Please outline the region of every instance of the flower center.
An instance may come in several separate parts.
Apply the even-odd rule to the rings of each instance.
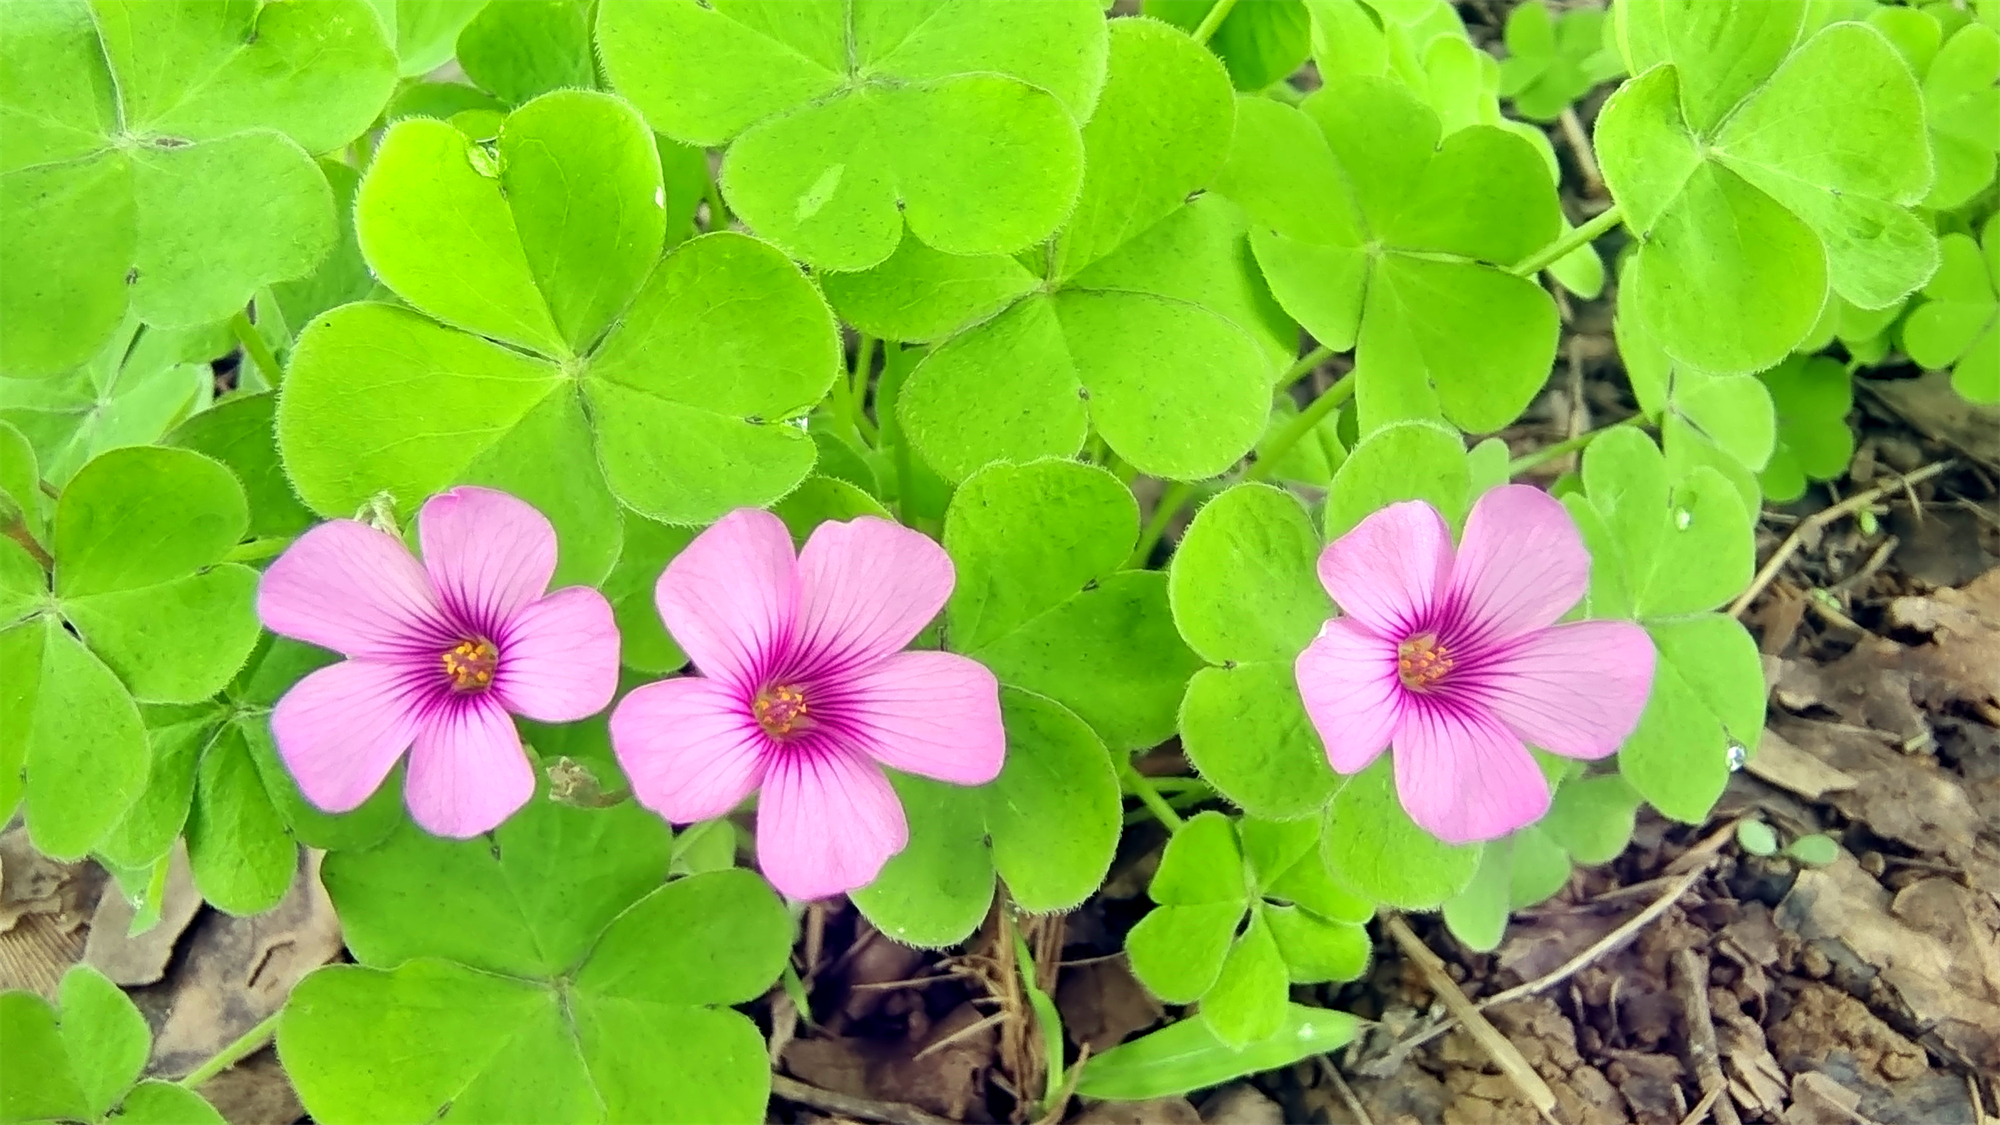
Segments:
[[[777,685],[761,689],[752,700],[753,715],[764,731],[774,737],[783,737],[810,728],[812,723],[806,698],[802,689],[794,685]]]
[[[466,639],[442,654],[441,658],[444,671],[453,691],[461,693],[476,693],[486,691],[492,684],[499,660],[498,650],[491,642],[481,639]]]
[[[1418,691],[1428,691],[1436,685],[1452,670],[1454,663],[1447,649],[1439,640],[1436,634],[1426,632],[1404,641],[1398,648],[1398,676],[1405,687]]]

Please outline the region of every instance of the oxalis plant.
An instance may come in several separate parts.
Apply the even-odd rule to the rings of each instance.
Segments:
[[[1984,1],[1620,0],[1604,13],[1520,4],[1488,54],[1445,0],[1156,0],[1111,19],[1094,0],[285,0],[10,0],[0,16],[0,796],[45,854],[104,863],[148,926],[183,845],[201,896],[234,915],[272,908],[313,848],[354,962],[314,971],[269,1021],[180,1083],[140,1078],[150,1039],[133,1005],[90,969],[73,970],[54,1007],[25,992],[0,996],[5,1120],[219,1120],[191,1088],[270,1038],[315,1121],[759,1121],[772,1086],[762,1033],[736,1006],[799,983],[789,958],[805,904],[842,893],[887,936],[951,947],[996,915],[1025,975],[1049,1087],[1021,1092],[1031,1116],[1068,1096],[1140,1099],[1207,1086],[1339,1047],[1357,1022],[1294,988],[1359,977],[1377,911],[1436,911],[1467,946],[1493,949],[1509,915],[1622,851],[1640,805],[1698,824],[1761,731],[1765,696],[1755,644],[1723,606],[1750,584],[1755,515],[1845,471],[1856,373],[1905,362],[1944,372],[1968,401],[2000,401],[1994,146],[2000,138],[2000,12]],[[1127,827],[1167,838],[1126,952],[1141,983],[1182,1012],[1166,1026],[1080,1063],[1070,1058],[1013,919],[1078,907],[1103,884]],[[1499,440],[1549,381],[1566,306],[1610,292],[1635,414],[1519,457]],[[1134,756],[1178,738],[1186,776],[1141,773]],[[1582,175],[1610,204],[1567,209],[1558,188]],[[1544,488],[1526,474],[1574,453],[1579,465]],[[1569,133],[1566,167],[1537,121]]]

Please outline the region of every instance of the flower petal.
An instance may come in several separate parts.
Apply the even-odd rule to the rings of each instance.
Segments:
[[[1454,631],[1462,644],[1494,642],[1553,624],[1585,594],[1591,561],[1571,516],[1558,500],[1539,489],[1521,484],[1493,488],[1480,497],[1468,518],[1450,581],[1451,603],[1466,632]]]
[[[1567,758],[1598,759],[1615,752],[1637,724],[1650,692],[1656,657],[1651,637],[1637,624],[1620,621],[1583,621],[1542,629],[1515,640],[1451,681],[1451,691],[1486,707],[1526,742]]]
[[[429,577],[400,541],[382,531],[352,520],[333,520],[312,528],[297,539],[264,573],[258,591],[258,615],[267,628],[276,633],[363,659],[390,659],[412,656],[417,649],[434,656],[454,641]]]
[[[1308,716],[1321,737],[1330,764],[1337,773],[1352,774],[1367,766],[1388,746],[1400,715],[1405,691],[1397,676],[1397,643],[1376,635],[1350,619],[1338,618],[1326,622],[1320,633],[1296,659],[1295,674]]]
[[[298,682],[277,703],[271,715],[271,729],[279,754],[309,802],[328,812],[347,812],[359,806],[373,794],[415,737],[424,690],[413,685],[410,671],[397,665],[352,659],[314,671]]]
[[[1415,631],[1443,591],[1450,572],[1453,555],[1449,529],[1439,512],[1425,501],[1405,501],[1382,508],[1325,548],[1318,561],[1318,574],[1323,585],[1345,613],[1379,634],[1400,636]]]
[[[790,745],[769,760],[757,816],[757,846],[760,869],[779,891],[795,899],[810,900],[842,893],[871,883],[889,858],[907,846],[907,825],[900,801],[879,767],[863,755],[823,739]]]
[[[624,696],[610,717],[610,740],[620,765],[629,778],[637,801],[674,823],[690,823],[727,814],[764,780],[764,755],[771,744],[753,719],[743,695],[730,684],[704,677],[679,677],[643,685]]]
[[[507,710],[540,722],[570,722],[595,714],[610,703],[618,683],[619,636],[608,601],[596,589],[571,586],[529,604],[504,625],[496,641],[500,656],[492,689]]]
[[[881,518],[863,517],[851,521],[822,523],[805,543],[798,560],[799,609],[795,634],[801,675],[827,675],[868,664],[901,650],[935,617],[950,595],[954,581],[954,567],[942,547],[921,533]]]
[[[1399,799],[1417,825],[1450,844],[1464,844],[1495,839],[1536,821],[1547,811],[1552,796],[1542,772],[1521,741],[1496,718],[1482,709],[1426,699],[1406,708],[1394,738],[1393,763]]]
[[[544,593],[557,566],[557,542],[552,525],[536,508],[507,493],[479,487],[459,487],[431,498],[420,511],[418,522],[424,563],[446,608],[461,624],[492,640],[513,616]]]
[[[961,785],[983,785],[998,776],[1005,758],[1006,742],[999,706],[997,678],[982,664],[964,656],[936,651],[914,651],[894,654],[837,686],[838,695],[828,703],[828,722],[839,738],[891,768]]]
[[[784,653],[797,600],[794,555],[789,534],[779,517],[757,509],[736,509],[696,537],[666,568],[655,587],[656,603],[667,630],[705,676],[723,679],[753,691],[766,671]]]
[[[426,715],[416,737],[405,787],[405,801],[416,823],[437,836],[469,838],[497,827],[534,796],[535,775],[510,716],[490,693],[450,698]]]

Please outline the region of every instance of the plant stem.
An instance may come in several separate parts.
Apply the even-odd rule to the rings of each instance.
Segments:
[[[1045,1093],[1039,1104],[1042,1108],[1053,1105],[1060,1096],[1063,1083],[1062,1053],[1064,1037],[1059,1014],[1051,997],[1040,987],[1035,962],[1018,926],[1013,924],[1010,904],[1002,904],[1002,917],[1012,943],[1024,992],[1042,1035],[1045,1058]]]
[[[1288,388],[1317,368],[1318,365],[1334,354],[1334,349],[1324,345],[1318,345],[1302,357],[1279,378],[1275,389],[1282,390]]]
[[[176,1083],[187,1089],[196,1089],[214,1077],[263,1048],[274,1037],[282,1012],[282,1008],[252,1028]]]
[[[1176,481],[1169,484],[1158,500],[1151,516],[1141,533],[1133,552],[1127,563],[1127,569],[1144,569],[1154,549],[1177,513],[1182,509],[1193,494],[1195,486],[1190,482]]]
[[[1508,467],[1508,477],[1514,477],[1562,456],[1585,448],[1598,437],[1612,430],[1641,423],[1643,415],[1633,415],[1617,422],[1606,425],[1543,448],[1510,461]]]
[[[1244,479],[1250,481],[1261,480],[1270,474],[1290,449],[1311,432],[1337,408],[1353,396],[1355,389],[1356,372],[1348,372],[1296,416],[1271,442],[1268,448],[1258,451],[1257,460],[1245,473]]]
[[[246,354],[258,367],[271,387],[277,387],[282,377],[282,370],[274,354],[260,335],[244,310],[239,309],[230,320],[231,329]]]
[[[1184,822],[1147,779],[1136,770],[1128,756],[1114,755],[1124,787],[1128,789],[1144,803],[1157,819],[1171,831],[1178,831]]]
[[[850,385],[851,399],[857,429],[872,447],[879,444],[879,430],[867,417],[865,406],[876,343],[873,337],[862,335],[857,344],[856,358]]]
[[[1620,207],[1614,202],[1609,208],[1559,238],[1509,271],[1518,276],[1532,276],[1565,257],[1578,248],[1593,241],[1621,222],[1623,218]]]
[[[1191,34],[1195,42],[1205,44],[1236,4],[1238,0],[1218,0],[1203,18]]]
[[[730,222],[729,212],[720,194],[718,176],[712,175],[707,178],[705,197],[709,210],[708,232],[728,229]]]

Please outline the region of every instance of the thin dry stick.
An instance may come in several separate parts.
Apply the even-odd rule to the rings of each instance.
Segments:
[[[1449,975],[1441,958],[1414,934],[1400,916],[1390,914],[1385,921],[1387,929],[1405,953],[1419,968],[1433,992],[1459,1020],[1499,1067],[1544,1117],[1558,1104],[1552,1090],[1527,1062],[1516,1047],[1489,1022]]]
[[[1703,1095],[1700,1107],[1713,1107],[1716,1125],[1741,1125],[1734,1103],[1717,1097],[1729,1085],[1721,1067],[1719,1048],[1707,995],[1709,971],[1707,958],[1684,947],[1673,955],[1674,989],[1680,1001],[1688,1029],[1687,1052]],[[1701,1112],[1694,1112],[1689,1119],[1698,1120]]]
[[[1008,1013],[1003,1010],[958,1030],[926,1046],[913,1057],[913,1061],[922,1059],[957,1041],[967,1038],[999,1023],[1007,1018]]]
[[[1091,1054],[1090,1044],[1086,1043],[1080,1047],[1077,1061],[1070,1069],[1058,1094],[1041,1118],[1037,1120],[1036,1125],[1056,1125],[1063,1117],[1080,1081],[1084,1066]]]
[[[1938,475],[1955,465],[1955,461],[1947,460],[1922,467],[1891,482],[1858,494],[1803,519],[1757,573],[1750,586],[1729,608],[1730,616],[1738,616],[1769,585],[1785,562],[1799,549],[1805,536],[1819,531],[1845,517],[1865,508],[1893,492],[1904,491],[1914,497],[1913,486]]]
[[[917,1107],[903,1103],[878,1101],[822,1089],[783,1075],[773,1074],[771,1080],[773,1093],[788,1100],[830,1112],[884,1123],[888,1125],[958,1125],[951,1120],[933,1115]]]
[[[1481,1001],[1480,1008],[1496,1006],[1540,991],[1567,978],[1597,959],[1615,950],[1631,939],[1643,928],[1666,911],[1705,873],[1708,866],[1704,864],[1674,880],[1663,895],[1602,939],[1545,976],[1504,991]]]
[[[1372,1120],[1347,1082],[1329,1056],[1323,1054],[1318,1057],[1319,1066],[1334,1085],[1345,1106],[1354,1117],[1357,1125],[1373,1125]]]
[[[1710,1089],[1682,1120],[1681,1125],[1696,1125],[1716,1102],[1718,1098],[1723,1092],[1723,1087],[1715,1086]]]
[[[1595,197],[1604,197],[1605,185],[1588,136],[1574,107],[1565,107],[1558,119],[1561,130],[1572,151],[1585,182],[1587,193]]]

